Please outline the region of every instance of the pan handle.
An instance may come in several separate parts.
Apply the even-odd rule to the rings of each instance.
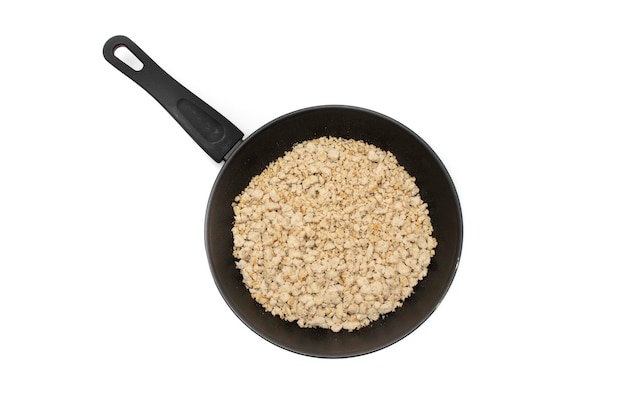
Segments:
[[[143,51],[132,41],[126,36],[114,36],[105,43],[103,51],[105,59],[112,65],[139,85],[157,100],[209,156],[217,162],[224,160],[229,151],[243,138],[243,133],[222,115],[184,87],[162,69]],[[139,63],[132,66],[116,56],[115,52],[119,47],[124,47],[133,54]]]

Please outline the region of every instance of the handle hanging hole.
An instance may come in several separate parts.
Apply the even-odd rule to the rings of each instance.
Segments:
[[[121,61],[127,65],[135,71],[141,71],[145,65],[125,46],[121,45],[114,49],[113,54]]]

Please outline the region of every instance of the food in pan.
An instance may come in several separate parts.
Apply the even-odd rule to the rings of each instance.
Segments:
[[[426,203],[422,199],[415,181],[398,162],[393,154],[359,140],[330,137],[322,137],[299,143],[252,179],[247,187],[234,201],[233,252],[244,283],[252,296],[266,311],[287,321],[294,321],[300,326],[352,331],[363,327],[400,307],[419,281],[425,277],[437,244]]]

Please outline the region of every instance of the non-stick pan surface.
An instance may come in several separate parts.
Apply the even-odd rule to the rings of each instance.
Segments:
[[[247,326],[263,338],[285,349],[305,355],[324,357],[347,357],[370,353],[388,346],[403,338],[422,324],[439,305],[452,282],[460,259],[462,240],[462,217],[457,193],[447,170],[434,152],[419,136],[397,121],[376,112],[351,106],[322,106],[299,110],[281,117],[267,124],[242,141],[240,132],[222,116],[178,84],[171,88],[158,84],[176,82],[170,77],[165,77],[152,61],[126,37],[114,37],[105,44],[105,58],[152,94],[213,159],[226,161],[213,186],[206,213],[206,246],[209,262],[217,287],[232,310]],[[413,294],[404,302],[403,306],[366,327],[352,332],[342,331],[337,333],[324,329],[305,329],[270,314],[252,299],[234,262],[232,231],[234,216],[232,205],[235,197],[270,163],[292,148],[294,144],[321,136],[334,136],[361,140],[393,153],[409,174],[415,177],[423,200],[428,203],[435,236],[438,242],[427,276],[417,285]],[[114,60],[113,52],[119,45],[128,47],[149,69],[154,65],[160,83],[143,81]],[[191,121],[184,107],[180,113],[181,101],[192,102]],[[206,123],[204,138],[198,138],[198,124]],[[164,98],[173,93],[183,94],[184,98]],[[214,150],[216,142],[220,149],[212,154],[206,148]],[[153,88],[165,91],[154,93]]]

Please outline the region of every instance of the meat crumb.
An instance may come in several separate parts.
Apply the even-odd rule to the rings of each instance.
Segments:
[[[266,167],[233,202],[234,222],[232,229],[236,264],[252,297],[270,313],[305,328],[320,327],[336,332],[358,330],[394,311],[412,294],[417,283],[425,277],[437,244],[427,205],[421,198],[415,181],[398,162],[395,155],[359,140],[330,137],[321,137],[296,144],[292,149]]]

